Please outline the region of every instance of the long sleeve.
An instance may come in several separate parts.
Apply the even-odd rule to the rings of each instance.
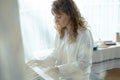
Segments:
[[[51,67],[55,65],[56,61],[56,57],[54,55],[56,51],[54,49],[53,51],[48,57],[44,59],[41,65],[43,67]]]
[[[48,67],[55,66],[58,59],[56,59],[60,56],[58,56],[58,52],[56,47],[58,42],[58,34],[56,34],[54,47],[55,47],[50,55],[45,58],[42,64],[43,67]]]
[[[61,65],[58,66],[60,71],[63,75],[66,74],[64,75],[69,74],[76,72],[79,72],[83,74],[85,73],[89,73],[90,71],[91,64],[92,60],[92,50],[93,42],[92,37],[90,31],[85,31],[87,32],[84,32],[78,37],[77,42],[73,48],[74,49],[69,49],[69,51],[67,51],[75,56],[70,57],[75,60],[70,62],[69,62],[65,64]],[[74,51],[71,51],[72,50]],[[74,53],[71,53],[72,52]]]

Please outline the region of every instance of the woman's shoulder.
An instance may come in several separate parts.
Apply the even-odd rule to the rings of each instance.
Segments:
[[[91,32],[89,28],[79,28],[78,30],[78,34],[91,34]]]
[[[77,41],[81,42],[82,43],[86,42],[84,43],[89,45],[91,44],[92,47],[93,43],[93,39],[91,31],[89,28],[84,28],[86,29],[80,29],[78,30],[78,34]]]
[[[78,29],[78,37],[77,37],[79,41],[79,39],[82,40],[80,39],[90,40],[94,40],[92,38],[92,34],[90,29],[88,28],[81,28],[83,29]]]

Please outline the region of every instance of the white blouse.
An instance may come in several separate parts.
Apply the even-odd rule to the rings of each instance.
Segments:
[[[58,75],[59,79],[54,79],[57,80],[89,80],[89,74],[91,71],[92,59],[93,45],[93,41],[91,33],[89,29],[79,29],[78,31],[78,35],[76,41],[72,43],[69,43],[68,38],[69,40],[69,35],[66,30],[65,33],[65,34],[63,38],[64,39],[60,39],[58,34],[56,37],[55,44],[55,49],[51,55],[47,57],[44,61],[44,66],[50,66],[48,67],[57,66],[59,69],[60,73]]]

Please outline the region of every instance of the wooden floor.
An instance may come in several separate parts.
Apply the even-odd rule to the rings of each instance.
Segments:
[[[115,68],[117,69],[113,69],[106,71],[105,80],[120,80],[120,68]]]

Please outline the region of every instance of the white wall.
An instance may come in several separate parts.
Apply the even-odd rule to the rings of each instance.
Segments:
[[[24,62],[23,64],[24,59],[22,58],[24,58],[22,44],[21,35],[20,30],[19,17],[18,7],[17,0],[0,0],[0,80],[24,80],[23,73],[23,66]]]

